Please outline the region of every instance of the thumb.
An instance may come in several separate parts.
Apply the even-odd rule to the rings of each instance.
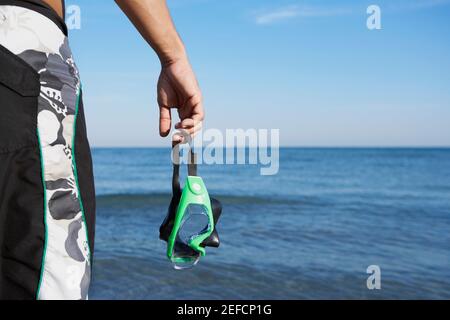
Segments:
[[[171,126],[171,111],[169,107],[159,105],[160,111],[160,122],[159,127],[160,135],[161,137],[165,137],[169,134]]]

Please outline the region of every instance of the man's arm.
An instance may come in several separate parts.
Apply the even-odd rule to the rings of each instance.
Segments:
[[[161,62],[162,68],[158,83],[158,102],[160,110],[160,136],[167,136],[170,131],[171,123],[171,108],[177,108],[179,116],[181,121],[174,126],[178,129],[184,129],[193,134],[200,129],[204,114],[201,92],[194,73],[189,62],[184,46],[174,26],[165,0],[115,0],[119,6],[132,22],[144,38],[156,52]],[[183,140],[180,135],[173,138],[177,141]]]

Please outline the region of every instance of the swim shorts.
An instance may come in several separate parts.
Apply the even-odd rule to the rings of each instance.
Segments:
[[[7,1],[0,0],[0,299],[87,299],[91,276],[95,215],[95,197],[91,154],[87,137],[83,107],[80,77],[69,46],[65,24],[52,9],[34,8],[29,5],[20,5],[20,1],[13,1],[8,6]]]

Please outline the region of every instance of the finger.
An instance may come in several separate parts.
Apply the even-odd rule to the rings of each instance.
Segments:
[[[201,126],[201,124],[204,119],[204,111],[202,101],[203,100],[199,99],[192,98],[186,106],[185,109],[188,109],[188,117],[187,117],[177,124],[180,128],[190,128],[198,126]]]
[[[164,106],[160,106],[160,123],[159,127],[160,135],[161,137],[165,137],[169,134],[171,125],[171,111],[169,107]]]
[[[203,125],[204,114],[202,111],[201,113],[195,114],[192,117],[192,119],[194,123],[193,129],[192,127],[193,132],[192,134],[194,135],[199,131],[201,130]]]
[[[196,133],[202,129],[203,121],[199,120],[203,118],[201,115],[196,115],[198,116],[194,116],[194,118],[189,118],[185,119],[182,121],[177,123],[175,126],[176,129],[182,129],[188,132],[193,137]]]
[[[188,119],[184,119],[182,122],[178,122],[175,126],[176,129],[184,129],[188,130],[191,129],[198,127],[200,129],[202,126],[202,121],[191,119],[193,118],[186,118]]]
[[[173,133],[172,140],[179,143],[184,143],[189,142],[191,138],[191,134],[187,131],[189,130],[181,129]]]
[[[195,106],[192,110],[192,114],[190,118],[194,121],[194,126],[198,125],[200,123],[204,120],[205,115],[202,102],[201,102]]]
[[[196,133],[202,129],[202,122],[199,122],[195,124],[193,119],[185,119],[188,120],[189,125],[182,128],[180,124],[178,128],[175,129],[180,129],[182,130],[189,135],[190,135],[193,137]]]
[[[186,137],[175,134],[172,139],[172,142],[176,144],[183,144],[190,140],[186,138]]]
[[[172,138],[172,142],[176,144],[179,143],[181,143],[183,141],[183,137],[182,136],[178,134],[174,134]]]
[[[176,129],[180,129],[184,128],[185,129],[193,127],[195,123],[194,124],[194,120],[190,118],[187,118],[182,121],[177,123],[175,126]]]

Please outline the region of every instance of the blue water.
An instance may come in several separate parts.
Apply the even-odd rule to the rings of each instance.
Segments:
[[[222,240],[220,249],[208,249],[207,254],[193,270],[174,271],[165,256],[165,243],[158,239],[158,228],[165,215],[170,198],[171,178],[170,149],[94,149],[93,153],[98,200],[96,247],[91,299],[391,299],[450,298],[450,149],[313,149],[287,148],[280,150],[280,172],[274,176],[260,176],[260,167],[253,165],[232,165],[202,166],[198,169],[212,195],[220,199],[225,206],[218,229]],[[381,270],[381,290],[367,290],[368,265],[378,265]]]

